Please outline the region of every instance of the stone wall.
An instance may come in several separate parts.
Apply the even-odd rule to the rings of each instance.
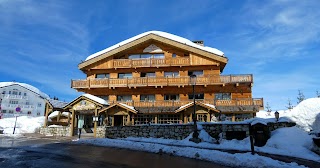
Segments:
[[[40,130],[40,134],[42,134],[48,136],[70,136],[70,127],[66,127],[64,126],[62,127],[41,127]]]
[[[109,138],[115,138],[138,137],[149,137],[171,139],[175,139],[179,140],[184,139],[193,132],[193,125],[189,124],[182,124],[178,125],[150,125],[130,126],[108,127],[103,127],[105,126],[98,127],[97,131],[97,137],[102,138],[104,137]],[[233,123],[227,124],[223,123],[202,123],[198,130],[204,129],[211,137],[218,139],[220,132],[223,139],[227,139],[227,132],[235,132],[236,135],[238,132],[242,132],[248,138],[249,134],[250,125],[246,123]],[[268,123],[267,127],[268,127],[270,132],[278,128],[287,127],[291,127],[295,125],[295,123],[281,122],[277,123]]]

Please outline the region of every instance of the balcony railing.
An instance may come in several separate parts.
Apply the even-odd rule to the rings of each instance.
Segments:
[[[111,105],[117,103],[123,103],[130,106],[137,107],[180,107],[189,103],[190,103],[194,102],[192,100],[188,101],[179,101],[169,100],[166,100],[162,101],[109,101],[110,106]],[[205,103],[203,104],[208,104],[216,106],[256,106],[263,107],[263,98],[244,98],[242,99],[220,100],[195,100],[198,101]]]
[[[104,79],[97,79],[77,80],[71,80],[71,88],[97,88],[120,87],[132,87],[155,86],[181,86],[190,85],[190,79],[187,75],[182,77],[145,77],[129,78],[121,79],[117,78],[111,79],[106,78]],[[242,83],[247,82],[252,83],[253,79],[251,74],[246,75],[227,75],[221,76],[217,75],[209,76],[201,76],[197,77],[196,85],[213,85],[217,84],[236,83]]]
[[[27,96],[17,95],[10,95],[8,94],[4,96],[4,98],[11,99],[27,99],[28,97]]]
[[[111,68],[127,68],[146,67],[152,67],[171,66],[186,66],[190,65],[190,58],[188,57],[184,57],[180,58],[164,58],[166,59],[160,58],[155,58],[137,59],[114,59],[112,65],[114,66]]]

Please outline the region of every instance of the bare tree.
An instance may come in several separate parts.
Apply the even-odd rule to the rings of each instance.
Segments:
[[[304,100],[305,100],[305,97],[302,91],[300,90],[298,90],[298,98],[297,96],[298,101],[297,104],[298,104]]]
[[[290,98],[288,99],[288,103],[286,107],[290,112],[293,108],[293,106],[291,102]]]

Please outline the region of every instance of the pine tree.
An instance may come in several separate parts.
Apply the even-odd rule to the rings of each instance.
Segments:
[[[293,108],[292,104],[290,99],[288,99],[288,103],[286,107],[290,112]]]
[[[267,113],[270,117],[271,114],[271,110],[272,111],[270,106],[269,105],[268,101],[266,106],[267,112]]]
[[[305,100],[305,97],[301,90],[298,90],[298,98],[297,96],[298,101],[297,104],[298,104],[304,100]]]
[[[316,91],[316,94],[319,99],[320,97],[320,95],[319,91]]]

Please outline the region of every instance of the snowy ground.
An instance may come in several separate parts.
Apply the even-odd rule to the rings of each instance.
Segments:
[[[300,167],[295,163],[286,163],[278,161],[265,157],[257,155],[253,155],[249,152],[245,153],[232,154],[215,150],[201,149],[202,148],[227,149],[233,150],[250,151],[250,143],[249,138],[242,140],[220,140],[220,144],[214,144],[215,140],[210,137],[204,130],[201,130],[200,137],[203,141],[202,143],[196,144],[189,141],[191,135],[184,140],[180,140],[149,138],[137,138],[131,137],[123,139],[109,139],[105,138],[101,139],[89,139],[76,141],[76,143],[83,143],[104,146],[117,147],[158,153],[159,151],[175,155],[211,161],[225,165],[245,167]],[[313,135],[309,135],[309,130],[320,131],[320,116],[320,98],[313,98],[304,101],[290,111],[280,111],[280,121],[292,120],[298,123],[296,127],[278,129],[272,132],[271,137],[264,147],[255,147],[256,151],[273,154],[277,154],[307,159],[319,162],[320,165],[320,156],[312,152],[312,149],[316,148],[312,141]],[[31,133],[36,131],[43,124],[44,118],[42,117],[18,117],[16,133]],[[262,111],[256,114],[258,118],[245,121],[244,122],[252,123],[259,122],[261,123],[274,122],[274,112],[269,113],[264,111]],[[0,119],[0,128],[2,127],[6,135],[12,135],[15,118]]]

